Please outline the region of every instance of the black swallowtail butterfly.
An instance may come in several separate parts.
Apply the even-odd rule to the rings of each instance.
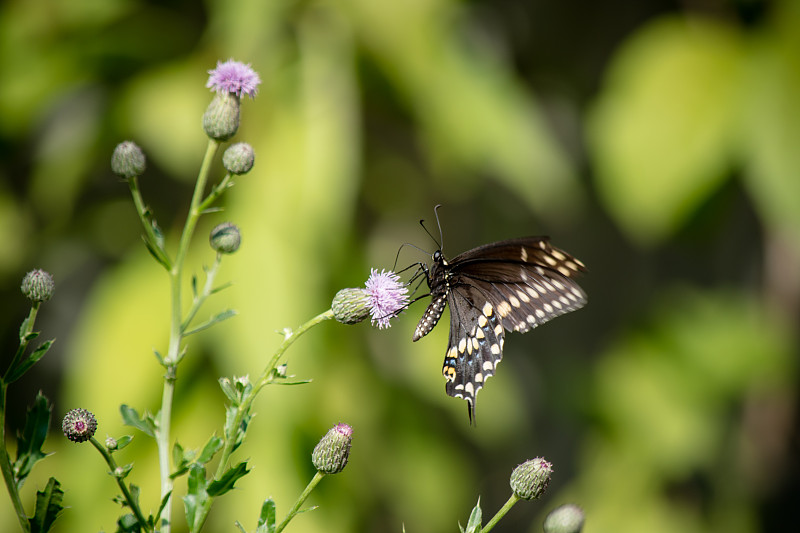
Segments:
[[[428,334],[437,324],[446,306],[450,307],[450,329],[449,342],[443,365],[447,395],[467,400],[470,422],[474,421],[474,410],[477,394],[489,377],[493,376],[503,353],[505,330],[525,332],[558,316],[583,307],[587,302],[586,294],[573,279],[586,269],[580,261],[551,245],[547,237],[528,237],[490,243],[465,252],[448,262],[439,249],[433,254],[431,267],[423,266],[432,299],[418,324],[413,336],[414,342]]]

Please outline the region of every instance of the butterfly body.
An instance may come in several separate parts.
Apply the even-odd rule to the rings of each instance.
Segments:
[[[439,250],[433,254],[430,269],[424,269],[430,290],[431,301],[419,322],[413,337],[414,342],[428,334],[436,326],[446,306],[450,307],[450,336],[443,367],[447,395],[467,400],[470,419],[474,416],[475,397],[487,379],[493,375],[502,356],[506,331],[525,332],[562,314],[584,307],[587,296],[573,279],[586,268],[579,260],[552,246],[547,237],[528,237],[490,243],[465,252],[448,261]]]

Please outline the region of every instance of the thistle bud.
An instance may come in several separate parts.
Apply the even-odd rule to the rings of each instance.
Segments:
[[[235,135],[238,130],[240,119],[240,98],[235,94],[226,92],[216,93],[203,117],[203,129],[209,137],[218,141],[224,141],[229,139]]]
[[[131,141],[126,141],[117,145],[112,155],[111,163],[112,171],[116,174],[125,179],[141,175],[144,171],[146,166],[145,157],[140,147]]]
[[[43,302],[49,300],[53,294],[55,286],[52,276],[47,272],[40,269],[36,269],[26,274],[21,284],[21,291],[27,298],[34,302]]]
[[[225,222],[218,225],[211,231],[209,239],[212,249],[220,253],[229,254],[236,252],[239,248],[241,241],[241,236],[239,228],[231,222]]]
[[[62,429],[66,437],[74,442],[83,442],[88,440],[94,435],[97,428],[97,422],[95,416],[87,410],[83,409],[73,409],[66,414],[62,422]]]
[[[106,449],[110,451],[114,451],[118,449],[118,444],[117,440],[110,436],[106,438],[105,443]]]
[[[345,467],[348,460],[352,438],[352,428],[348,425],[343,423],[339,423],[330,430],[321,440],[312,452],[312,463],[319,472],[326,474],[334,474],[342,471]]]
[[[539,457],[528,461],[516,467],[511,475],[510,482],[511,487],[514,493],[518,498],[527,500],[539,498],[547,487],[552,473],[552,464],[541,457]]]
[[[226,149],[223,155],[222,162],[224,167],[229,173],[237,175],[245,174],[251,170],[254,164],[254,152],[252,146],[247,143],[235,143]]]
[[[545,533],[580,533],[584,523],[585,517],[582,509],[576,505],[572,504],[566,504],[555,509],[548,514],[544,522],[543,527]]]
[[[331,308],[335,319],[340,322],[346,324],[356,324],[366,319],[370,314],[367,296],[363,289],[355,288],[346,288],[339,291],[335,296],[332,302]]]

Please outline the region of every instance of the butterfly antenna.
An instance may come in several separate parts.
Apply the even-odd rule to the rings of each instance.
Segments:
[[[434,208],[434,212],[438,227],[440,235],[439,244],[439,250],[443,249],[443,233],[438,214],[438,209],[443,205],[441,204],[437,204]]]
[[[436,244],[437,248],[441,250],[442,246],[441,241],[442,243],[442,236],[441,225],[439,224],[439,220],[437,211],[441,204],[437,204],[434,209],[435,217],[439,228],[440,238],[438,241],[425,225],[424,223],[424,219],[420,219],[420,224],[424,230],[429,236]]]
[[[431,255],[429,252],[413,244],[409,243],[404,243],[399,247],[392,270],[392,271],[396,272],[397,263],[399,262],[399,256],[403,248],[407,246],[411,247],[421,252],[427,256]],[[407,270],[416,264],[413,264],[400,271],[401,272]]]

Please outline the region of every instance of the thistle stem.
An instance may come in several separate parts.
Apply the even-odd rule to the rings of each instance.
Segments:
[[[296,515],[305,501],[317,485],[325,475],[324,473],[317,471],[312,479],[301,494],[295,504],[284,519],[282,521],[275,529],[275,533],[280,533]]]
[[[217,141],[210,139],[198,176],[187,217],[174,261],[169,269],[171,300],[171,320],[169,345],[166,357],[163,362],[166,370],[162,395],[162,403],[156,431],[156,439],[158,451],[161,482],[161,498],[166,500],[162,515],[162,533],[169,533],[171,525],[171,510],[173,483],[170,473],[170,456],[169,449],[171,417],[175,381],[177,374],[177,366],[181,358],[182,324],[182,285],[184,264],[195,228],[202,211],[199,207],[202,201],[212,162],[219,146]]]
[[[117,483],[128,505],[139,523],[140,527],[146,531],[153,531],[153,528],[148,526],[147,522],[138,504],[138,501],[134,499],[124,482],[122,477],[117,475],[117,470],[118,466],[112,456],[103,445],[98,442],[93,436],[89,439],[92,444],[102,455],[110,469],[110,473]]]
[[[520,499],[519,497],[512,493],[511,497],[509,499],[504,505],[481,530],[481,533],[488,533],[507,513]]]

